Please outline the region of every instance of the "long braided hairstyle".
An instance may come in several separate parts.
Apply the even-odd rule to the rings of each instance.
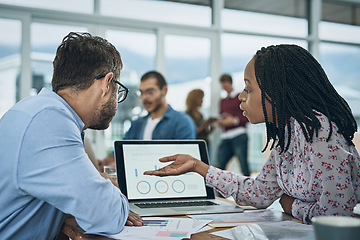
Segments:
[[[274,46],[264,47],[257,51],[254,57],[255,61],[255,74],[257,82],[261,90],[262,100],[262,105],[265,118],[267,137],[267,141],[263,151],[265,151],[272,139],[273,140],[270,149],[274,148],[275,140],[278,139],[277,144],[283,153],[288,150],[291,136],[290,119],[292,117],[299,123],[304,133],[307,142],[312,142],[314,135],[318,136],[318,131],[321,126],[320,122],[317,117],[319,112],[325,115],[328,119],[336,124],[340,132],[344,137],[349,145],[353,145],[352,140],[357,129],[357,125],[350,108],[346,101],[339,95],[328,79],[322,67],[312,55],[301,46],[284,44]],[[269,101],[272,106],[272,113],[273,123],[269,123],[267,112],[265,106],[265,100]],[[330,140],[333,131],[331,123],[330,130],[326,141]]]

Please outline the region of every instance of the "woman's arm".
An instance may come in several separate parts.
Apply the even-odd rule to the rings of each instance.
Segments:
[[[160,162],[168,162],[173,161],[172,163],[158,170],[148,171],[144,172],[144,175],[154,175],[161,176],[178,175],[189,172],[197,172],[206,179],[206,184],[214,188],[225,196],[233,196],[236,201],[239,205],[251,205],[262,208],[265,208],[282,195],[282,191],[278,185],[276,178],[277,174],[273,163],[273,159],[270,158],[264,166],[262,172],[254,179],[244,176],[212,167],[189,155],[176,154],[178,155],[169,156],[160,159]]]

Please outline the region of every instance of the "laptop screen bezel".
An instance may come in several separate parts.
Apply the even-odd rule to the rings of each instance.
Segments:
[[[209,165],[209,160],[207,148],[205,140],[120,140],[114,142],[115,155],[115,159],[116,163],[118,184],[121,191],[128,199],[127,183],[126,180],[125,168],[124,157],[123,145],[137,144],[196,144],[199,146],[201,161]],[[206,196],[202,197],[195,197],[173,198],[151,198],[140,200],[136,200],[130,199],[128,200],[134,202],[137,201],[164,201],[169,200],[174,201],[187,199],[215,199],[214,191],[213,188],[209,187],[205,185],[206,188]],[[205,184],[205,178],[203,183]]]

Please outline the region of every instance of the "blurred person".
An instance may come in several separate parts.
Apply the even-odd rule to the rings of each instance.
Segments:
[[[144,140],[189,139],[196,139],[196,126],[190,117],[183,112],[174,110],[166,101],[167,87],[166,81],[162,74],[156,71],[150,71],[141,76],[138,93],[145,109],[148,113],[146,116],[137,118],[136,120],[132,121],[129,129],[126,133],[124,137],[125,140],[129,140],[133,139],[138,140]],[[102,169],[106,165],[115,165],[114,152],[98,163]]]
[[[196,128],[191,118],[185,113],[174,110],[166,101],[166,96],[168,88],[166,81],[162,74],[156,71],[151,71],[146,73],[141,77],[138,94],[148,115],[140,117],[132,122],[130,128],[125,135],[124,139],[141,139],[145,140],[158,139],[196,139]]]
[[[204,94],[203,90],[199,89],[192,89],[188,94],[186,100],[186,110],[185,112],[191,117],[194,122],[196,126],[196,138],[204,140],[207,144],[209,154],[210,152],[209,134],[214,130],[214,126],[211,124],[213,123],[218,119],[214,118],[210,118],[206,120],[204,118],[202,114],[199,109],[201,108],[203,101]]]
[[[106,129],[116,112],[118,102],[124,101],[128,90],[119,82],[122,65],[120,54],[113,45],[103,38],[84,33],[70,32],[63,40],[57,50],[53,65],[54,69],[52,81],[53,91],[43,88],[37,96],[29,97],[15,104],[0,120],[0,176],[0,188],[2,197],[0,199],[0,239],[55,239],[61,229],[67,214],[74,216],[78,224],[85,232],[95,234],[115,234],[120,232],[126,223],[130,225],[142,225],[142,219],[133,213],[129,214],[128,201],[118,188],[100,174],[90,160],[84,149],[84,130],[88,128],[99,130]]]
[[[234,91],[232,77],[228,74],[223,74],[220,78],[221,87],[227,92],[227,96],[220,101],[220,114],[222,117],[216,122],[221,126],[222,130],[220,137],[221,139],[217,154],[216,166],[222,169],[226,169],[226,166],[233,156],[236,156],[240,164],[243,175],[250,176],[250,171],[248,161],[248,142],[247,127],[248,119],[244,116],[242,111],[239,106],[241,102],[239,98],[239,93]]]
[[[188,155],[180,154],[161,158],[160,162],[173,162],[163,168],[153,171],[147,171],[143,174],[163,176],[177,175],[189,172],[197,172],[205,178],[208,185],[214,188],[226,197],[232,196],[238,205],[250,205],[260,208],[266,208],[279,198],[284,212],[308,224],[312,223],[312,218],[319,215],[352,216],[354,208],[360,201],[360,156],[352,141],[357,128],[356,121],[348,104],[337,92],[327,77],[322,67],[312,55],[302,47],[295,45],[282,44],[274,46],[264,47],[257,51],[255,55],[246,66],[244,74],[245,87],[239,97],[244,114],[252,124],[265,123],[266,129],[267,141],[263,151],[269,147],[271,153],[258,176],[254,178],[244,176],[210,166]]]

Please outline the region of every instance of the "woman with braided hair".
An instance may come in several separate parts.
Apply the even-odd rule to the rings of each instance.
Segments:
[[[233,196],[238,205],[250,205],[260,208],[266,208],[278,198],[285,212],[307,223],[311,223],[311,218],[320,215],[350,216],[353,212],[354,207],[360,200],[360,157],[352,141],[354,134],[357,129],[357,124],[347,103],[336,91],[330,82],[321,66],[308,51],[296,45],[278,45],[261,48],[246,66],[244,74],[245,88],[239,96],[241,102],[240,107],[250,122],[254,124],[266,122],[267,141],[263,151],[269,147],[271,151],[270,155],[256,179],[251,178],[212,167],[188,155],[177,155],[161,158],[161,162],[174,161],[169,165],[159,170],[144,172],[149,175],[177,175],[188,172],[197,172],[206,178],[207,185],[214,188],[225,196]]]

